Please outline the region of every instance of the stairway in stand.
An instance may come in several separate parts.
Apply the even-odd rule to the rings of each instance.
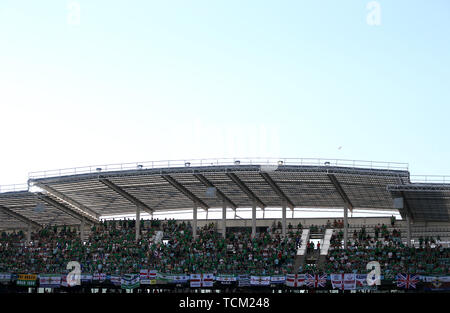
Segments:
[[[320,253],[320,255],[316,263],[316,268],[318,269],[322,269],[325,263],[327,254],[328,254],[328,249],[329,251],[331,237],[333,233],[333,229],[326,229],[325,234],[323,238],[323,242],[321,246]]]
[[[297,249],[297,253],[295,259],[294,267],[296,270],[297,273],[299,269],[299,268],[304,265],[305,257],[307,246],[307,244],[309,240],[309,236],[310,230],[308,229],[303,229],[301,239],[301,246]]]

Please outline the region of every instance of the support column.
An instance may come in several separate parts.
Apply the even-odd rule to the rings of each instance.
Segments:
[[[193,212],[193,238],[196,239],[197,237],[197,205],[198,204],[194,203]]]
[[[411,223],[409,215],[407,213],[406,217],[407,229],[407,244],[409,248],[411,245]]]
[[[344,248],[347,249],[348,233],[348,208],[346,207],[344,207]]]
[[[135,240],[138,241],[140,237],[140,208],[137,204],[136,209],[136,222],[135,227],[136,231]]]
[[[256,236],[256,203],[257,202],[253,201],[252,210],[252,238],[255,238]]]
[[[282,211],[282,234],[284,238],[286,235],[286,204],[287,203],[283,202]]]
[[[222,213],[222,235],[224,239],[226,236],[226,211],[227,207],[225,202],[223,202]]]
[[[26,236],[27,246],[31,241],[31,231],[32,229],[30,224],[28,224],[28,226]]]
[[[80,225],[80,238],[83,243],[84,241],[84,235],[85,227],[85,223],[84,219],[82,219]]]

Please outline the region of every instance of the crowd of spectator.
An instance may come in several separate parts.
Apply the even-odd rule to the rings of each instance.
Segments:
[[[69,261],[77,261],[81,264],[83,272],[101,272],[109,274],[137,273],[141,268],[157,270],[161,272],[178,274],[203,272],[229,274],[250,274],[273,275],[293,272],[294,260],[300,241],[300,233],[290,231],[285,239],[278,233],[262,232],[255,238],[251,238],[251,231],[231,232],[224,238],[217,232],[213,223],[199,229],[197,239],[193,238],[192,229],[189,223],[177,223],[173,220],[161,221],[141,221],[141,239],[136,243],[135,236],[135,220],[121,220],[119,221],[105,221],[93,227],[87,241],[83,243],[79,238],[79,233],[67,227],[47,227],[33,234],[31,243],[27,243],[23,233],[2,233],[0,241],[0,272],[33,273],[63,273],[67,271],[66,266]],[[163,240],[158,242],[154,241],[157,230],[163,231]]]
[[[105,221],[92,227],[87,241],[82,243],[78,230],[68,227],[46,227],[32,234],[31,242],[26,242],[26,235],[22,232],[2,233],[0,237],[0,272],[27,273],[65,273],[68,261],[77,261],[81,264],[83,272],[99,272],[109,274],[137,273],[141,269],[153,269],[165,273],[181,274],[194,273],[276,275],[297,272],[294,267],[296,253],[301,244],[301,223],[295,231],[290,229],[285,238],[273,227],[253,238],[249,229],[227,232],[225,239],[217,231],[214,222],[198,229],[198,236],[194,239],[190,223],[180,222],[173,220],[153,220],[141,221],[140,241],[135,241],[135,220],[119,220],[117,221]],[[401,231],[394,228],[390,230],[385,224],[375,226],[371,233],[364,227],[349,234],[347,250],[343,248],[343,232],[339,219],[322,226],[310,225],[311,233],[323,232],[324,229],[336,226],[325,261],[317,268],[316,264],[305,266],[302,270],[313,271],[323,271],[327,273],[365,273],[368,261],[379,261],[383,275],[388,278],[400,272],[440,275],[450,274],[450,248],[443,248],[433,237],[419,238],[419,249],[406,246],[401,239]],[[307,253],[320,249],[320,243],[307,242]],[[165,234],[160,240],[155,240],[158,230]]]
[[[398,272],[428,275],[441,275],[450,274],[450,267],[448,262],[450,257],[450,249],[442,247],[441,245],[433,245],[431,240],[421,245],[418,249],[413,247],[408,247],[402,242],[400,230],[394,229],[390,232],[385,224],[377,225],[374,230],[375,236],[371,237],[363,226],[359,231],[355,230],[351,239],[349,240],[347,249],[342,248],[343,236],[343,232],[339,231],[332,236],[326,261],[322,269],[327,273],[368,273],[366,266],[371,261],[375,261],[379,262],[381,269],[381,274],[388,278],[393,278]]]

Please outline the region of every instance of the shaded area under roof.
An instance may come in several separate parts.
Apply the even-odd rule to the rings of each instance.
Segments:
[[[233,206],[241,208],[251,207],[255,201],[259,207],[280,207],[284,203],[299,208],[333,208],[346,206],[355,209],[393,210],[395,197],[404,197],[405,209],[399,210],[402,215],[409,213],[416,221],[449,221],[450,197],[450,185],[440,184],[441,190],[429,190],[431,184],[411,184],[408,170],[360,168],[335,166],[285,165],[270,166],[269,165],[236,165],[185,166],[161,168],[143,168],[90,173],[29,179],[29,184],[43,189],[42,193],[20,192],[12,192],[0,194],[0,204],[41,224],[81,224],[78,214],[92,221],[98,221],[99,216],[112,216],[136,213],[136,205],[144,206],[147,212],[167,211],[193,208],[194,203],[203,208],[220,208],[226,203],[228,207]],[[58,206],[49,205],[49,201],[42,201],[42,197],[48,197],[64,206],[62,212]],[[47,209],[42,212],[36,212],[35,208],[40,202]],[[216,193],[211,193],[211,187],[216,188]],[[411,190],[420,185],[421,190]],[[9,217],[5,224],[13,221]]]

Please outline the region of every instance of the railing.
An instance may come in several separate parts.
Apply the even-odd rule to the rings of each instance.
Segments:
[[[446,184],[450,184],[450,176],[430,175],[412,175],[411,174],[410,179],[412,183],[427,183]]]
[[[225,158],[223,159],[204,159],[182,160],[149,161],[128,163],[108,164],[50,170],[38,171],[29,173],[29,178],[33,179],[81,174],[85,174],[101,172],[162,168],[202,166],[250,165],[270,165],[274,166],[287,165],[324,166],[347,167],[355,168],[374,169],[402,170],[408,171],[408,163],[370,161],[358,160],[328,159],[318,158]]]
[[[12,192],[21,191],[27,191],[28,189],[28,184],[12,184],[8,185],[0,185],[0,193]]]

